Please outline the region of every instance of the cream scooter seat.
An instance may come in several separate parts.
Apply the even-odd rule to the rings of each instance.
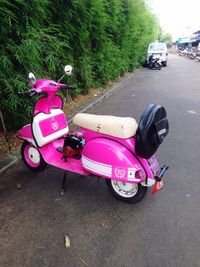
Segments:
[[[93,131],[112,136],[120,138],[125,139],[129,138],[135,135],[138,127],[138,125],[135,119],[130,117],[120,117],[104,115],[97,115],[82,113],[80,113],[75,115],[73,119],[73,123],[79,126]]]

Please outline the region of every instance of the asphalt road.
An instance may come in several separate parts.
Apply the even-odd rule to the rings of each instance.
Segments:
[[[50,166],[43,173],[35,174],[26,169],[21,162],[0,178],[0,267],[45,267],[77,267],[81,266],[100,267],[164,267],[168,266],[195,267],[200,265],[200,163],[200,64],[180,57],[170,55],[168,66],[160,71],[155,70],[143,69],[137,71],[126,78],[112,95],[89,111],[98,114],[110,114],[122,116],[134,116],[138,121],[146,106],[151,103],[160,103],[166,107],[170,126],[170,133],[156,155],[161,164],[166,163],[170,165],[170,169],[165,179],[165,187],[162,191],[152,196],[149,192],[143,201],[135,205],[125,204],[118,201],[108,192],[104,180],[93,176],[83,177],[72,173],[68,175],[66,194],[62,197],[59,193],[63,172]],[[70,248],[64,248],[64,236],[68,236],[70,240]],[[16,187],[17,182],[23,186],[19,191]]]

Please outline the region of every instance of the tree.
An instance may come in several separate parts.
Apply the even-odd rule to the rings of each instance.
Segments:
[[[170,45],[172,41],[172,37],[170,33],[165,33],[162,29],[161,27],[159,30],[158,40],[161,42],[165,42],[167,45],[168,47]]]

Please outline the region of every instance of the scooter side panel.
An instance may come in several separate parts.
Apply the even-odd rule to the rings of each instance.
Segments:
[[[34,117],[32,125],[32,129],[34,137],[38,146],[41,147],[61,137],[69,132],[67,121],[64,112],[60,109],[52,109],[50,113],[48,114],[43,113],[39,113]]]
[[[101,176],[106,178],[118,180],[131,183],[140,183],[144,181],[146,176],[142,178],[136,177],[136,172],[141,170],[142,171],[144,170],[142,164],[146,170],[147,174],[149,178],[153,177],[152,173],[150,169],[146,160],[143,161],[141,166],[141,161],[136,158],[133,153],[122,144],[113,140],[105,138],[97,138],[92,139],[87,143],[83,150],[82,161],[83,167],[87,170],[93,173]]]
[[[133,137],[126,139],[122,139],[117,137],[109,136],[108,135],[93,131],[81,127],[81,131],[83,132],[85,140],[86,140],[86,145],[87,145],[89,141],[94,140],[92,139],[96,140],[96,138],[104,138],[110,140],[110,139],[118,143],[122,144],[125,148],[129,150],[134,154],[136,154],[135,149],[135,144],[136,140],[135,137]],[[137,157],[141,163],[144,167],[147,173],[148,178],[153,178],[154,180],[154,177],[150,168],[149,164],[147,160],[138,156]]]
[[[81,127],[81,132],[82,130],[86,143],[87,143],[91,140],[98,137],[101,138],[108,138],[116,141],[124,145],[128,148],[135,153],[135,138],[133,137],[126,139],[122,139],[117,137],[111,136],[109,136],[105,134],[101,133],[86,129]]]

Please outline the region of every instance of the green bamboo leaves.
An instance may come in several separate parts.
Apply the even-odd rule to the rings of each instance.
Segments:
[[[131,71],[142,63],[145,57],[146,49],[149,43],[155,40],[157,36],[159,28],[156,18],[150,12],[142,0],[58,0],[34,0],[30,1],[20,0],[0,0],[0,47],[1,51],[0,56],[0,107],[3,113],[6,123],[7,129],[14,130],[24,124],[24,120],[30,115],[32,103],[28,100],[23,99],[17,92],[27,88],[27,74],[31,71],[35,73],[37,78],[44,77],[49,77],[56,80],[63,74],[63,66],[70,63],[74,68],[74,75],[70,80],[71,83],[77,84],[78,88],[77,92],[87,93],[87,90],[91,87],[97,87],[103,85],[128,71]]]

